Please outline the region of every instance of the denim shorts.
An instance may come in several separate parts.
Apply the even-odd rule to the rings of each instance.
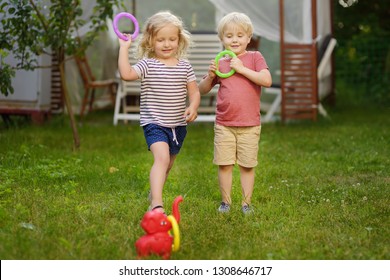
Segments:
[[[173,128],[163,127],[159,125],[153,124],[148,124],[143,126],[144,134],[149,150],[152,144],[158,142],[165,142],[168,144],[170,153],[172,155],[178,154],[182,146],[187,133],[186,126],[180,126]]]

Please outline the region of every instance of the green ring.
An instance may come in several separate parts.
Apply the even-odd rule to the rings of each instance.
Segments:
[[[222,56],[228,55],[233,58],[234,57],[236,57],[236,54],[233,52],[229,50],[225,50],[223,51],[222,51],[216,56],[215,61],[216,66],[217,70],[215,72],[219,77],[223,78],[227,78],[231,76],[235,73],[235,71],[234,69],[230,69],[232,70],[226,73],[223,73],[218,70],[219,66],[219,60],[220,60]]]

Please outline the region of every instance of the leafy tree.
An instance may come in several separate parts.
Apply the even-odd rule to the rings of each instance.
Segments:
[[[357,1],[355,0],[353,5],[344,7],[341,5],[335,5],[334,15],[335,17],[335,31],[336,35],[345,40],[348,40],[355,36],[390,36],[390,21],[388,20],[390,16],[390,4],[388,0],[380,0],[362,1],[364,0]]]
[[[390,23],[389,19],[390,15],[390,2],[386,0],[357,1],[353,0],[353,6],[334,5],[334,33],[339,46],[336,50],[336,73],[344,85],[343,91],[348,90],[353,92],[352,98],[357,99],[361,98],[363,102],[367,101],[371,101],[378,105],[390,105]],[[338,0],[346,2],[351,2],[351,0]]]
[[[65,60],[69,59],[85,50],[97,36],[102,31],[107,29],[106,19],[113,16],[113,6],[123,6],[122,0],[96,0],[96,4],[91,15],[88,19],[83,19],[83,9],[80,0],[46,0],[41,1],[23,0],[9,0],[4,2],[0,6],[0,15],[1,21],[0,28],[0,88],[2,93],[6,95],[14,92],[10,81],[15,75],[15,71],[19,69],[32,70],[43,66],[38,64],[36,57],[42,54],[48,54],[57,57],[59,64],[63,89],[63,97],[67,111],[68,111],[73,132],[74,144],[74,148],[78,149],[80,145],[80,141],[75,120],[66,86],[64,67]],[[90,26],[90,31],[79,40],[75,40],[78,36],[78,29],[89,22]],[[14,69],[3,60],[9,55],[11,51],[18,62]]]

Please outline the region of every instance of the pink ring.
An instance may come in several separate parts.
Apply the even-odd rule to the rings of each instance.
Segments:
[[[118,22],[120,18],[124,17],[128,18],[133,22],[135,31],[134,32],[131,37],[132,41],[133,40],[138,36],[139,30],[139,26],[138,22],[135,17],[131,14],[129,13],[123,12],[116,15],[113,22],[113,27],[115,32],[120,39],[127,41],[129,39],[121,33],[118,29]]]

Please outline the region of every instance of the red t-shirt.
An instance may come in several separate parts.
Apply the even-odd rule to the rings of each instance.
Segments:
[[[213,81],[212,85],[220,84],[217,96],[216,113],[216,123],[225,126],[236,126],[240,127],[249,126],[256,126],[260,125],[260,106],[261,86],[255,84],[240,74],[236,73],[228,78],[221,78],[217,76]],[[265,60],[261,53],[257,51],[249,51],[244,54],[239,56],[239,58],[243,63],[244,66],[257,72],[268,68]],[[230,58],[222,58],[219,62],[219,71],[224,73],[230,71]]]

